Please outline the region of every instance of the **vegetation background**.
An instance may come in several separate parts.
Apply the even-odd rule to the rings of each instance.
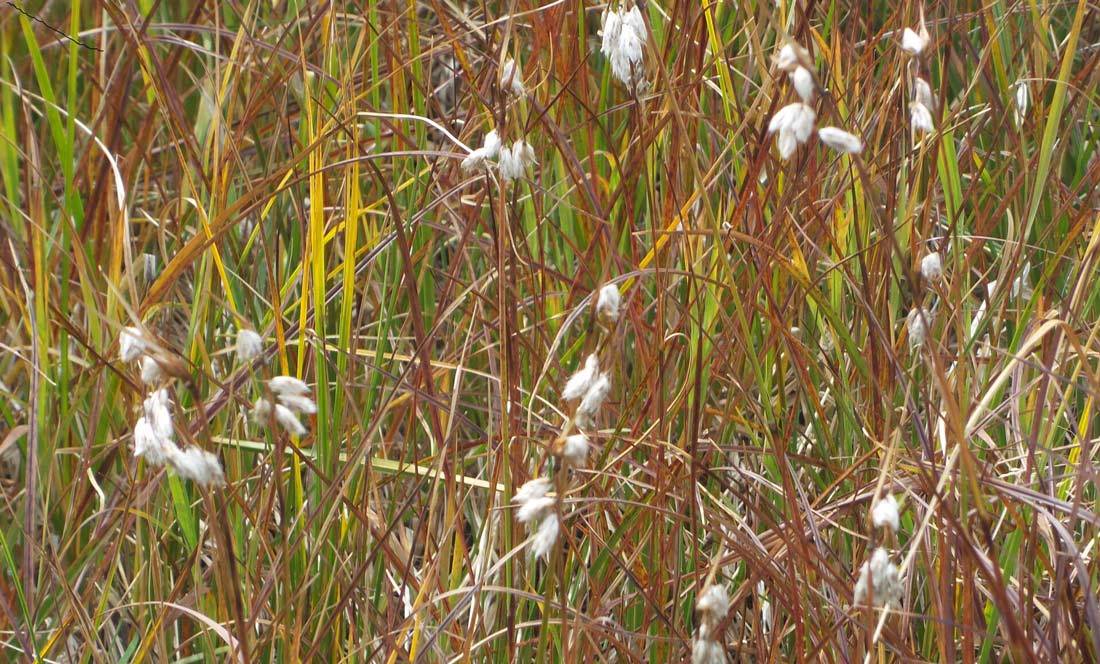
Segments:
[[[1100,382],[1099,6],[1086,0],[647,0],[646,89],[633,93],[613,80],[597,36],[603,5],[572,0],[312,2],[289,0],[25,0],[0,6],[0,471],[0,659],[81,662],[679,661],[690,655],[696,597],[713,571],[733,601],[720,635],[732,661],[1094,661],[1100,654],[1096,468]],[[550,448],[567,414],[560,385],[600,342],[612,358],[613,388],[587,468],[571,473],[559,542],[548,561],[529,558],[510,497],[519,485],[556,467]],[[228,486],[206,491],[131,456],[131,430],[145,392],[133,368],[117,361],[120,327],[141,324],[176,354],[186,370],[172,382],[179,435],[219,454]],[[863,154],[839,156],[813,140],[780,162],[766,123],[794,94],[769,57],[790,38],[810,49],[822,87],[818,118],[863,136]],[[287,373],[309,381],[320,409],[301,440],[255,426],[246,415],[262,377]],[[491,128],[534,145],[539,163],[514,184],[458,165],[466,153],[439,128],[475,148]],[[898,47],[901,29],[917,26],[925,12],[937,131],[922,136],[909,130],[909,58]],[[894,611],[852,607],[857,569],[881,542],[902,568],[905,595]],[[593,321],[591,292],[612,279],[623,290],[624,314],[608,335]],[[903,504],[898,535],[877,533],[867,519],[873,499],[889,489]],[[232,356],[233,334],[243,324],[265,336],[264,361],[242,366]],[[904,319],[918,305],[935,314],[925,344],[911,349]],[[507,56],[516,58],[528,95],[518,99],[500,90],[499,70]],[[942,281],[921,279],[920,258],[934,250],[945,258]]]

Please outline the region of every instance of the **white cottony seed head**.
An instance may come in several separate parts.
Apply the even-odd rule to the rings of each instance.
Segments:
[[[590,385],[577,409],[576,418],[578,425],[587,427],[592,425],[595,417],[610,393],[611,385],[609,375],[602,372]]]
[[[790,73],[800,66],[808,69],[813,65],[808,51],[795,42],[787,42],[773,57],[773,63],[778,70]]]
[[[617,285],[613,284],[606,284],[599,290],[597,300],[596,309],[598,319],[605,324],[609,324],[616,321],[620,315],[621,295]]]
[[[521,504],[539,498],[545,497],[549,491],[551,486],[549,479],[545,478],[537,478],[524,483],[513,497],[513,501]]]
[[[882,528],[886,527],[890,528],[893,532],[897,532],[899,528],[899,509],[898,504],[893,495],[889,493],[875,503],[872,509],[872,522],[875,527]]]
[[[487,133],[483,140],[482,149],[486,150],[489,158],[495,158],[499,152],[502,146],[502,142],[498,132],[495,128]]]
[[[711,623],[717,622],[724,618],[728,612],[730,605],[727,589],[723,586],[718,584],[712,584],[706,588],[697,601],[696,609],[701,613],[709,614],[708,617]]]
[[[142,356],[148,348],[148,345],[141,330],[135,327],[124,327],[121,331],[119,337],[119,355],[122,362],[131,362]]]
[[[942,279],[943,275],[943,269],[942,260],[938,252],[931,252],[922,258],[920,266],[921,275],[925,280],[930,282]]]
[[[222,486],[226,483],[220,462],[214,454],[194,446],[182,451],[176,450],[169,458],[170,463],[180,477],[194,482],[204,487],[215,486]]]
[[[813,108],[804,103],[793,103],[782,108],[769,120],[768,133],[778,132],[777,146],[783,159],[787,159],[792,154],[797,145],[805,143],[813,132],[816,118],[816,114]]]
[[[720,636],[717,632],[718,625],[725,617],[729,610],[730,604],[726,588],[718,584],[710,584],[700,595],[697,600],[696,609],[699,615],[700,623],[693,642],[692,653],[692,664],[708,664],[726,662],[725,652],[720,642]]]
[[[501,150],[498,165],[498,169],[503,180],[510,181],[522,177],[527,167],[536,163],[533,147],[524,141],[516,141],[511,149],[505,148]]]
[[[797,148],[798,142],[793,133],[787,132],[782,132],[778,135],[776,145],[782,159],[786,160],[794,153]]]
[[[769,123],[768,133],[790,131],[800,143],[804,143],[812,133],[817,114],[809,105],[802,103],[794,103],[783,107],[775,114]]]
[[[554,499],[550,497],[544,496],[538,498],[534,498],[522,502],[517,511],[517,517],[520,522],[526,524],[540,519],[554,506]]]
[[[296,436],[302,436],[308,431],[292,410],[281,404],[276,404],[274,407],[275,420],[289,433]]]
[[[273,411],[273,407],[270,401],[262,397],[257,399],[252,408],[252,415],[254,420],[258,423],[262,425],[266,424]]]
[[[911,348],[916,348],[922,346],[925,340],[932,322],[932,315],[927,309],[921,308],[914,308],[909,313],[906,320],[906,325],[909,337],[909,344]]]
[[[827,146],[839,152],[851,154],[857,154],[861,152],[864,147],[860,138],[850,133],[836,127],[823,127],[818,130],[818,137]]]
[[[583,466],[586,462],[590,447],[589,439],[583,433],[579,433],[568,436],[564,439],[561,449],[561,457],[574,466]]]
[[[508,90],[514,95],[518,97],[523,97],[526,93],[521,74],[513,58],[507,58],[501,70],[500,84],[503,89]]]
[[[174,436],[174,428],[171,409],[172,403],[167,390],[162,388],[153,392],[150,396],[145,399],[143,405],[145,417],[152,427],[157,436],[171,441]]]
[[[295,413],[307,414],[315,414],[317,411],[316,406],[313,400],[306,396],[298,395],[282,395],[277,398],[278,403],[283,405]]]
[[[901,42],[901,47],[903,51],[914,57],[919,56],[926,48],[930,40],[930,36],[922,22],[919,33],[909,28],[904,29]]]
[[[935,103],[934,96],[930,84],[923,78],[918,77],[914,79],[913,94],[913,100],[929,109],[935,108]]]
[[[866,562],[862,565],[858,579],[854,589],[854,599],[856,604],[861,604],[873,597],[874,606],[899,605],[903,590],[898,569],[890,559],[888,552],[883,548],[879,547],[873,553],[870,561]]]
[[[136,422],[133,433],[133,453],[135,457],[144,457],[149,464],[159,466],[164,464],[175,447],[174,443],[169,439],[158,435],[146,417],[141,417]]]
[[[461,168],[466,171],[479,167],[487,160],[495,159],[498,155],[501,149],[502,143],[498,133],[495,129],[487,133],[483,140],[482,146],[472,151],[461,163]]]
[[[914,131],[925,133],[931,132],[935,129],[930,109],[920,102],[914,102],[910,104],[911,122],[911,126]]]
[[[295,377],[282,375],[274,377],[268,381],[268,385],[272,392],[279,396],[288,395],[307,395],[309,392],[309,386],[303,381]]]
[[[593,353],[587,357],[583,368],[574,373],[568,380],[565,385],[562,392],[562,398],[566,401],[572,401],[583,397],[599,373],[599,364],[597,356]]]
[[[235,350],[237,357],[240,362],[248,362],[259,356],[263,350],[263,340],[261,336],[253,330],[242,327],[237,330]]]
[[[551,511],[542,520],[531,542],[531,553],[537,558],[547,558],[552,550],[557,539],[560,528],[560,523],[557,514]]]
[[[148,386],[154,386],[164,381],[165,375],[159,363],[151,355],[143,355],[140,361],[140,373],[142,382]]]
[[[798,65],[790,75],[791,82],[796,92],[804,103],[810,103],[813,99],[815,91],[815,85],[812,74],[807,68]]]
[[[728,662],[724,648],[719,642],[698,637],[693,641],[692,650],[692,664],[725,664]]]
[[[613,76],[625,85],[631,88],[644,83],[643,49],[648,33],[643,16],[636,5],[629,10],[618,9],[616,10],[606,9],[602,17],[601,40],[601,52],[610,60]]]

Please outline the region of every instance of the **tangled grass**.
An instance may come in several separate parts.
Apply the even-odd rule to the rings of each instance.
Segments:
[[[11,4],[0,10],[0,382],[0,659],[73,662],[828,661],[1093,661],[1100,656],[1096,467],[1100,381],[1100,158],[1100,8],[1086,0],[649,2],[623,5],[617,43],[599,33],[606,6],[559,0],[537,3],[78,0]],[[561,397],[563,385],[594,353],[611,389],[591,412]],[[815,125],[839,130],[797,141],[794,128],[767,131],[776,113],[808,92]],[[302,377],[311,391],[291,417],[273,419],[272,376]],[[174,421],[164,437],[134,428],[153,387]],[[119,333],[134,327],[153,364],[119,361]],[[135,443],[168,445],[170,464],[134,456]],[[789,72],[771,58],[791,42],[807,50]],[[613,317],[594,295],[609,283],[622,295]],[[262,343],[238,354],[237,330],[256,330]],[[522,485],[540,477],[542,493],[513,500]],[[474,154],[494,129],[505,149]]]

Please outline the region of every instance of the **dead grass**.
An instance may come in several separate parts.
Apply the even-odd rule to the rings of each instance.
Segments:
[[[898,47],[902,28],[918,26],[919,2],[647,2],[646,89],[635,95],[613,80],[597,36],[603,6],[574,3],[119,2],[88,0],[0,9],[0,184],[7,213],[0,217],[0,659],[52,661],[679,661],[690,657],[697,596],[711,579],[729,589],[732,609],[717,627],[730,661],[1091,661],[1100,656],[1095,468],[1100,368],[1098,8],[1086,2],[927,2],[930,44],[921,70],[938,98],[933,134],[910,132],[911,60]],[[145,393],[134,367],[117,361],[119,329],[137,323],[158,337],[181,374],[172,380],[178,438],[219,454],[229,484],[209,492],[132,456],[131,432]],[[862,136],[863,154],[840,157],[813,139],[781,162],[766,125],[796,95],[769,59],[788,37],[810,48],[821,85],[816,118]],[[572,410],[558,398],[566,378],[597,349],[613,380],[586,468],[563,469],[552,448]],[[263,377],[296,374],[312,385],[319,411],[300,440],[256,426],[247,416]],[[563,527],[549,561],[529,557],[510,497],[527,479],[555,476]],[[458,164],[490,129],[534,145],[539,163],[512,185]],[[903,601],[890,612],[852,605],[855,574],[880,544],[902,569]],[[591,293],[610,280],[623,291],[623,316],[607,329],[595,322]],[[874,498],[889,490],[902,501],[900,532],[875,531],[868,518]],[[237,363],[230,349],[238,325],[254,326],[266,340],[256,363]],[[920,305],[934,313],[926,343],[911,350],[904,319]],[[498,66],[514,56],[529,94],[519,100],[500,90]],[[942,282],[921,279],[920,258],[935,249],[945,258]],[[1017,110],[1018,84],[1028,86],[1028,108]]]

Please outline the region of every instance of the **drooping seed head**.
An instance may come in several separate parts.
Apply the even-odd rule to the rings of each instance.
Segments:
[[[921,274],[924,279],[929,282],[933,282],[942,279],[944,273],[941,255],[937,252],[932,252],[921,258],[920,268]]]
[[[310,390],[309,386],[299,378],[283,375],[274,377],[268,381],[268,386],[272,392],[279,396],[292,395],[307,395]]]
[[[263,350],[263,338],[253,330],[243,327],[238,329],[236,337],[235,350],[238,360],[243,363],[248,362],[259,356]]]
[[[140,360],[140,376],[143,383],[148,386],[154,386],[159,384],[165,379],[165,374],[160,365],[154,357],[150,355],[143,355]]]
[[[812,73],[806,68],[798,65],[790,75],[791,82],[796,92],[804,103],[808,103],[812,102],[815,92],[815,85]]]
[[[568,380],[565,385],[562,392],[562,398],[566,401],[571,401],[582,398],[591,384],[596,378],[599,372],[599,364],[597,356],[593,353],[587,357],[583,368],[574,373]]]
[[[872,522],[875,527],[881,528],[888,527],[892,532],[897,532],[899,528],[899,509],[897,501],[892,494],[888,493],[875,503],[872,509]]]
[[[838,128],[829,126],[818,129],[818,137],[827,146],[839,152],[850,154],[857,154],[862,152],[863,146],[861,139],[853,134]]]
[[[306,434],[307,430],[292,410],[281,404],[275,404],[274,409],[275,420],[289,433],[295,436],[302,436]]]
[[[911,348],[916,348],[922,346],[928,334],[932,321],[932,315],[927,309],[921,308],[913,308],[909,313],[906,320],[906,325],[909,338],[909,344]]]
[[[560,523],[558,515],[551,510],[542,520],[531,542],[531,554],[537,558],[547,558],[552,550],[558,536],[560,528]]]
[[[193,446],[185,450],[176,450],[169,458],[169,463],[181,478],[190,480],[203,487],[219,487],[225,484],[224,474],[219,459],[213,454],[200,448]]]
[[[126,362],[132,362],[142,356],[148,349],[148,345],[145,339],[143,332],[138,328],[130,326],[122,329],[119,336],[119,356],[121,361]]]
[[[621,295],[617,285],[609,283],[603,286],[598,293],[596,308],[598,319],[605,324],[610,324],[616,322],[620,314]]]

